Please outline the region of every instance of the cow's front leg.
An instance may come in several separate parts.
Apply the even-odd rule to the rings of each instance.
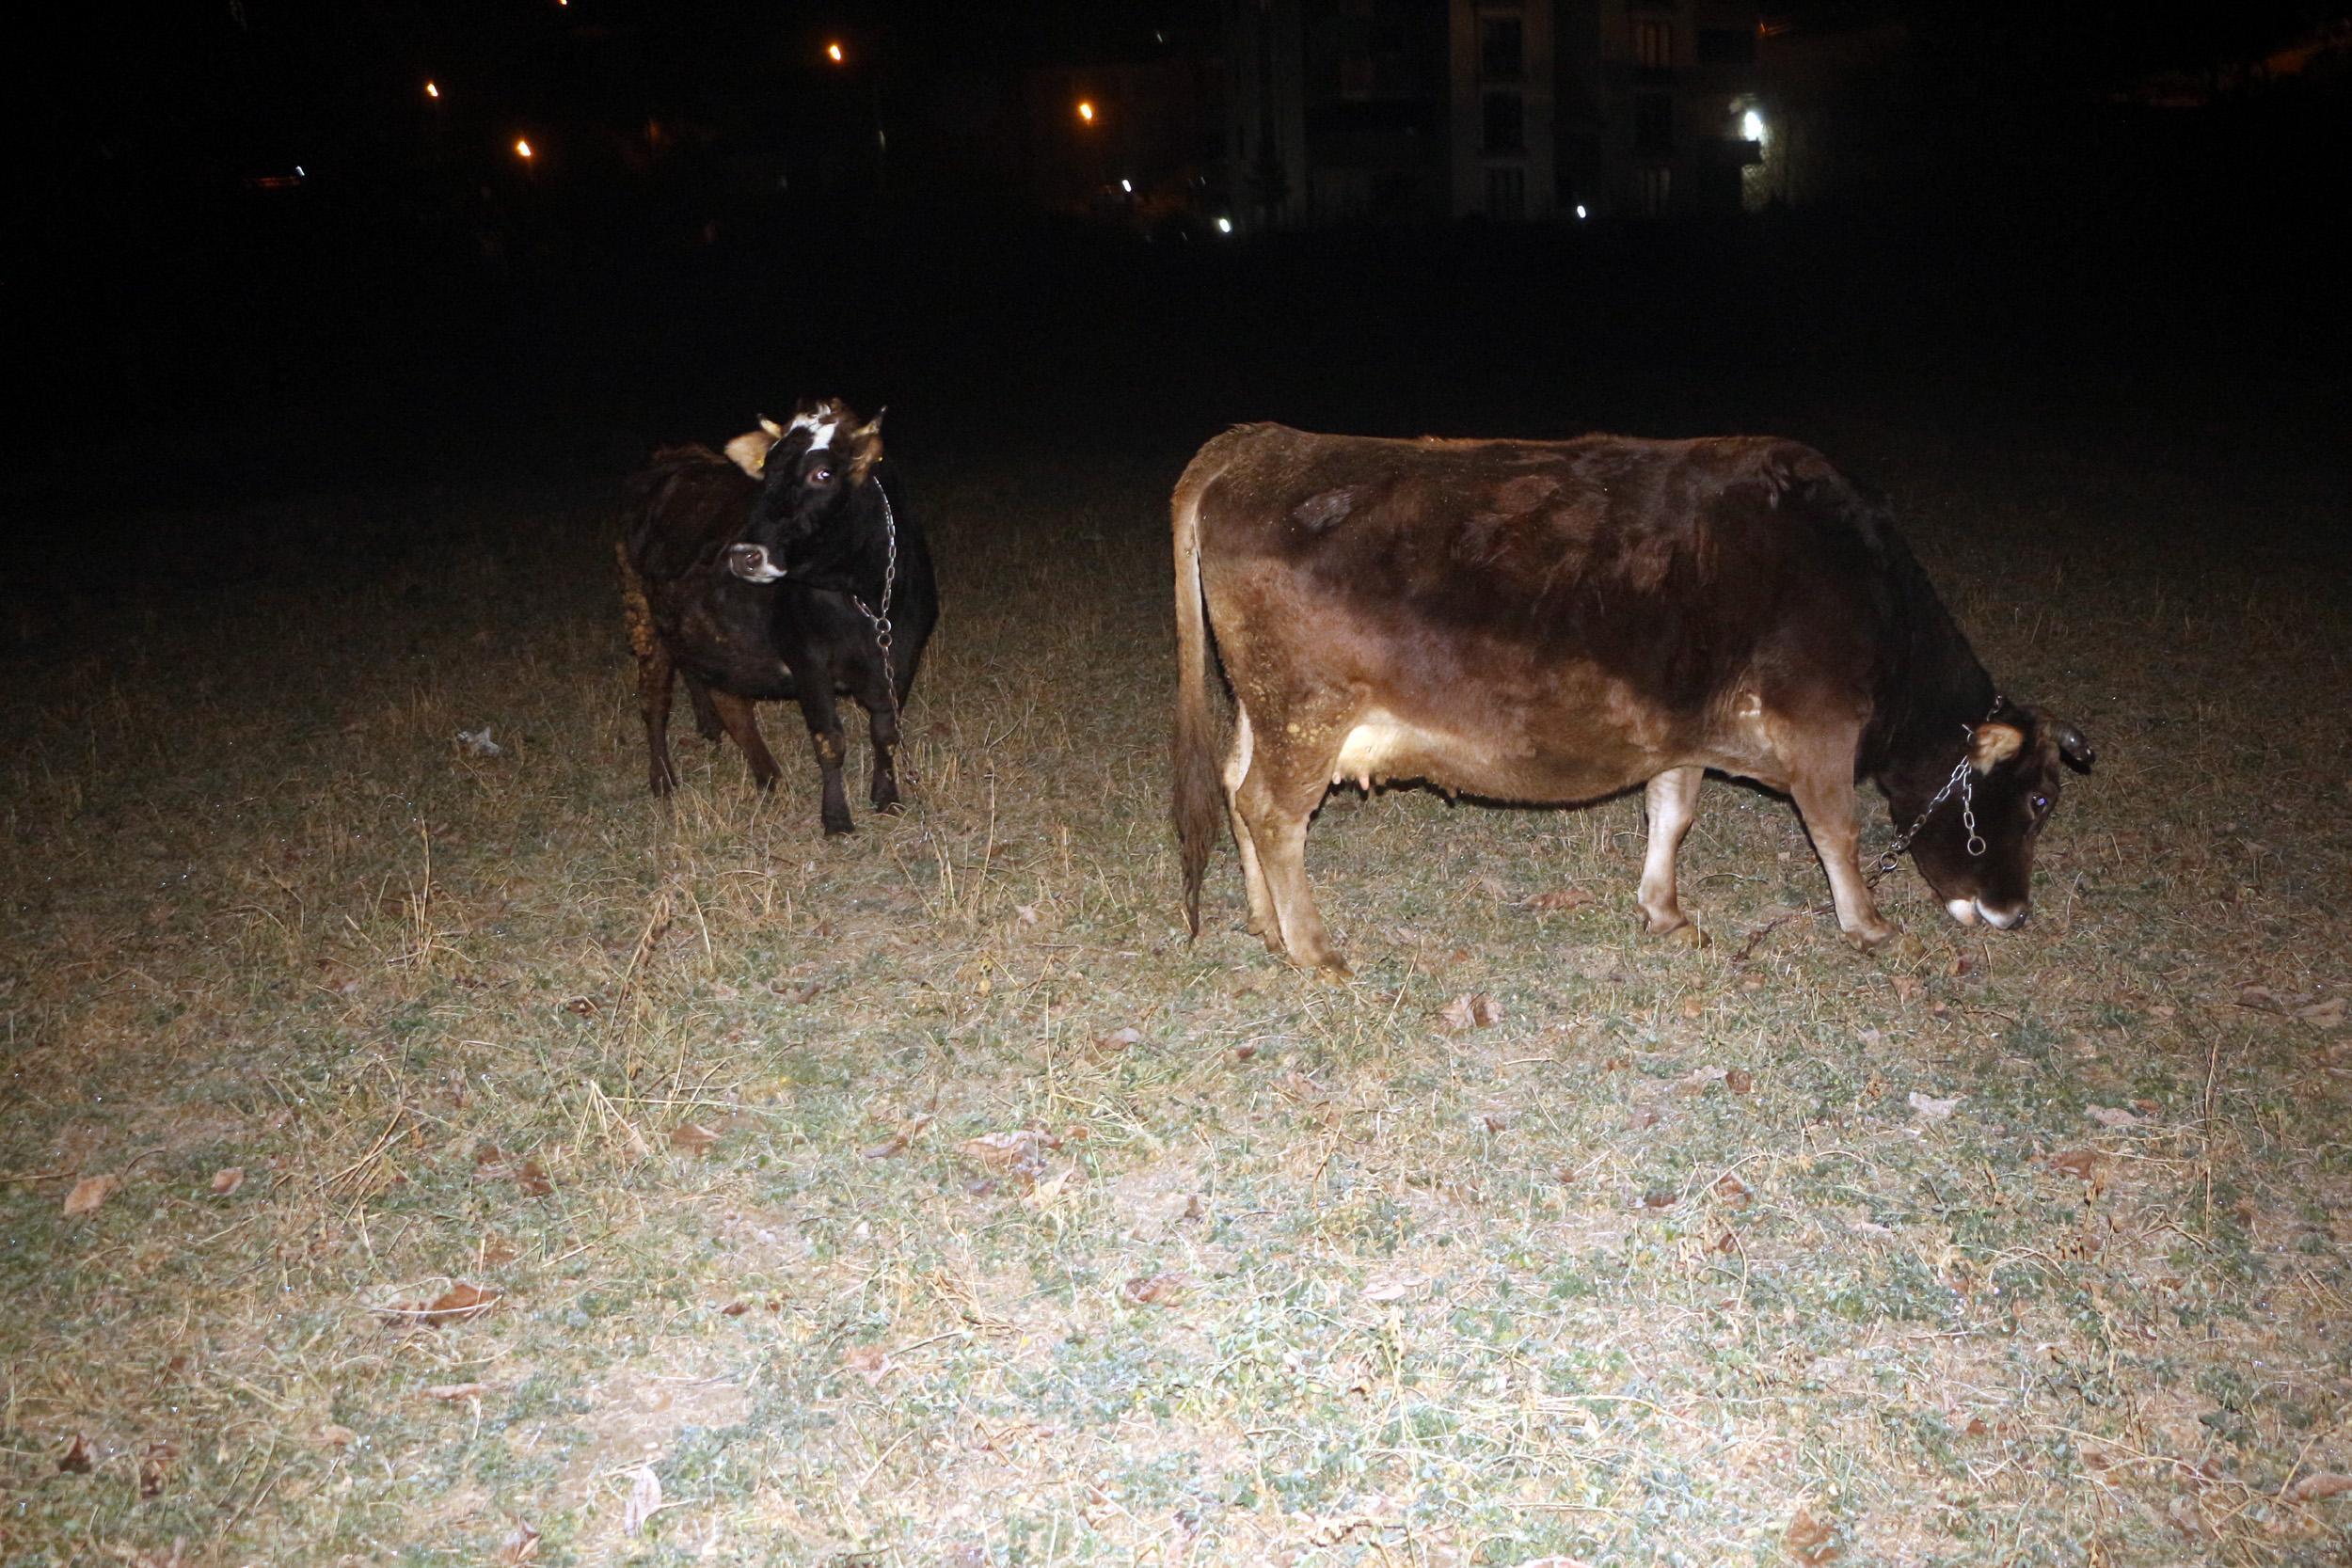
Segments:
[[[884,673],[882,689],[876,696],[860,695],[861,704],[866,709],[873,761],[868,798],[875,812],[898,813],[901,808],[894,754],[901,737],[898,713],[887,686],[889,676]]]
[[[1695,816],[1695,800],[1703,780],[1703,768],[1686,766],[1661,773],[1649,781],[1645,796],[1649,835],[1636,900],[1651,933],[1661,935],[1692,928],[1677,902],[1676,866],[1678,848]]]
[[[831,836],[854,832],[846,796],[842,764],[845,752],[845,737],[834,691],[834,678],[831,669],[809,668],[801,682],[800,702],[810,733],[812,748],[820,771],[821,790],[820,816],[824,832]]]
[[[1867,950],[1880,947],[1897,935],[1896,929],[1881,916],[1857,860],[1856,800],[1849,752],[1828,765],[1800,769],[1791,782],[1791,794],[1828,878],[1839,924],[1848,940]]]

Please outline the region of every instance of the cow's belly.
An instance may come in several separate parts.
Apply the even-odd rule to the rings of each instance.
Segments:
[[[1695,718],[1682,721],[1654,710],[1621,714],[1617,722],[1594,723],[1594,712],[1613,705],[1598,698],[1573,716],[1535,713],[1520,723],[1499,723],[1469,703],[1458,713],[1403,716],[1382,707],[1361,714],[1342,737],[1330,768],[1331,782],[1371,786],[1385,781],[1423,781],[1454,790],[1528,802],[1571,803],[1594,800],[1639,784],[1673,768],[1695,764],[1784,788],[1758,710],[1740,704],[1709,723]]]
[[[660,614],[665,606],[657,606],[657,626],[680,667],[698,679],[723,691],[753,700],[786,700],[797,694],[792,674],[767,634],[763,606],[753,611],[732,604],[714,608],[707,601],[691,602],[668,615]]]
[[[1640,783],[1675,763],[1675,758],[1627,735],[1589,736],[1581,746],[1566,748],[1544,744],[1526,731],[1476,731],[1375,711],[1359,719],[1343,736],[1331,767],[1332,783],[1353,782],[1365,788],[1385,781],[1421,780],[1451,789],[1517,800],[1567,802],[1595,800]]]

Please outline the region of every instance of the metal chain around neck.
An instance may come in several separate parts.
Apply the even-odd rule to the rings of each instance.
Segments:
[[[897,567],[898,552],[894,514],[888,494],[876,477],[874,483],[882,506],[886,538],[885,572],[879,613],[853,592],[847,595],[854,607],[866,618],[875,634],[876,644],[882,658],[885,686],[895,722],[901,717],[891,660],[894,630],[890,613]]]
[[[1867,881],[1872,886],[1898,867],[1899,858],[1910,846],[1936,810],[1958,789],[1963,824],[1967,834],[1965,846],[1971,858],[1983,856],[1988,845],[1979,834],[1973,809],[1973,748],[1966,750],[1943,784],[1914,821],[1883,850]],[[2006,700],[1997,694],[1983,722],[1988,722],[2002,710]],[[1963,724],[1963,733],[1973,738],[1977,726]]]

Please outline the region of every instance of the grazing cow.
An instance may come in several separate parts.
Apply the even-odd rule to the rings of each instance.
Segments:
[[[2088,769],[2092,750],[2071,725],[2003,700],[1890,522],[1815,451],[1768,437],[1656,441],[1596,436],[1565,442],[1358,439],[1251,424],[1213,438],[1189,464],[1172,496],[1180,673],[1172,759],[1187,923],[1198,934],[1200,885],[1221,815],[1208,679],[1212,627],[1237,706],[1220,784],[1246,879],[1251,930],[1299,966],[1344,975],[1306,882],[1302,851],[1309,819],[1331,784],[1411,778],[1504,800],[1578,803],[1645,783],[1650,835],[1636,901],[1653,933],[1683,928],[1674,865],[1706,768],[1790,794],[1825,867],[1841,929],[1865,948],[1890,939],[1857,857],[1856,781],[1879,784],[1917,865],[1957,920],[2010,927],[2026,917],[2034,841],[2058,800],[2060,760]]]
[[[805,407],[785,427],[771,422],[728,443],[725,457],[698,447],[665,449],[628,485],[635,517],[621,548],[627,614],[639,666],[640,705],[647,735],[650,787],[665,795],[675,781],[665,736],[674,672],[684,676],[703,735],[715,740],[723,726],[743,751],[761,788],[771,788],[780,771],[753,718],[754,701],[797,699],[808,726],[822,779],[821,822],[829,834],[853,831],[842,778],[844,737],[835,698],[845,691],[866,708],[875,757],[869,797],[878,812],[897,809],[898,718],[937,614],[936,588],[925,541],[883,462],[879,419],[861,424],[844,404],[831,400]]]

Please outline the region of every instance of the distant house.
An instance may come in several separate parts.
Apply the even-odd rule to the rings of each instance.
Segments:
[[[1647,216],[1740,210],[1744,170],[1761,161],[1765,126],[1758,84],[1756,11],[1724,0],[1225,0],[1226,165],[1236,226],[1255,230],[1478,216],[1500,222],[1573,220],[1580,214]]]

